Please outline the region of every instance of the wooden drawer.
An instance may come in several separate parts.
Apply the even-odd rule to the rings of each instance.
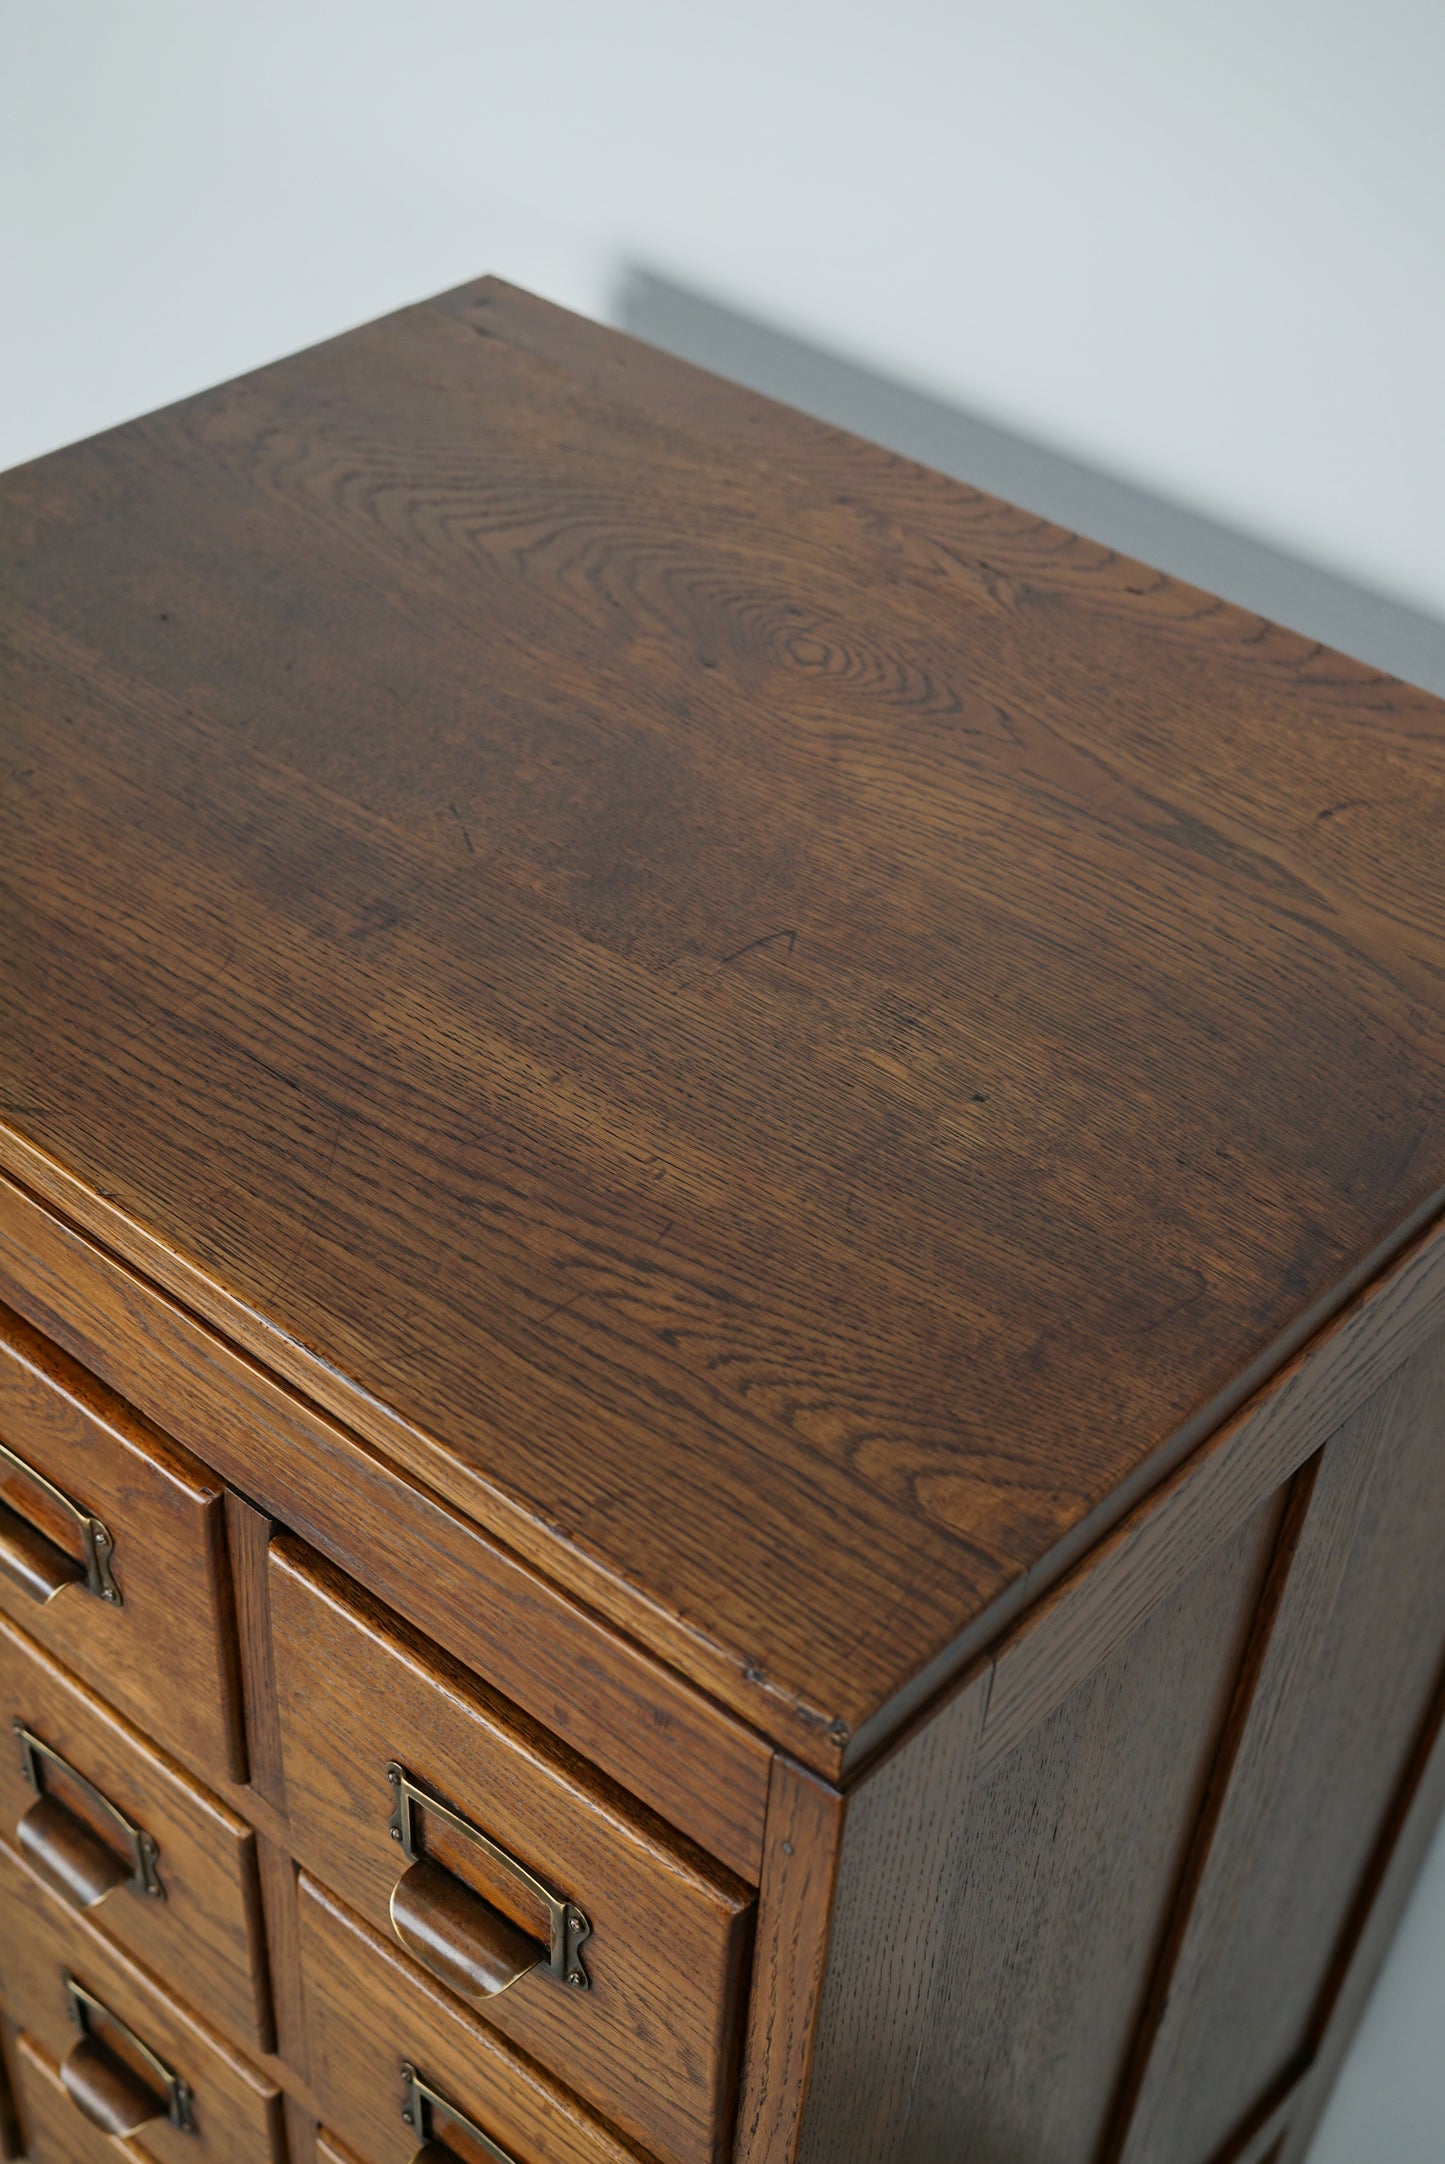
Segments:
[[[68,2062],[94,2096],[113,2090],[127,2068],[149,2088],[156,2115],[130,2138],[133,2153],[175,2164],[259,2164],[280,2156],[280,2093],[91,1925],[52,1895],[6,1844],[0,1844],[0,1986],[33,2043],[55,2066]],[[148,2053],[187,2090],[191,2131],[166,2121],[162,2075],[142,2055]],[[68,2098],[71,2145],[56,2151],[56,2164],[73,2164],[91,2130],[79,2107]],[[77,2008],[91,2031],[83,2036]]]
[[[421,2106],[431,2127],[418,2129],[401,2118],[404,2103],[416,2101],[402,2072],[405,2065],[518,2164],[633,2164],[637,2152],[586,2112],[550,2078],[439,1987],[414,1962],[351,1915],[304,1872],[300,1879],[301,1951],[312,2089],[329,2126],[368,2164],[410,2164],[426,2131],[470,2161],[476,2153],[443,2108]]]
[[[295,1854],[380,1932],[397,1934],[485,2012],[487,2021],[539,2058],[610,2120],[675,2164],[698,2164],[726,2153],[740,1993],[751,1928],[751,1894],[296,1541],[283,1537],[270,1550],[269,1582],[287,1797]],[[541,1959],[496,1996],[494,1986],[537,1958],[551,1934],[543,1905],[430,1801],[406,1807],[412,1780],[583,1914],[591,1932],[578,1951],[588,1988],[573,1988]],[[410,1815],[416,1864],[397,1836]]]
[[[0,1607],[198,1771],[216,1778],[243,1777],[245,1769],[235,1687],[221,1489],[203,1468],[17,1318],[0,1312]]]
[[[253,1835],[247,1825],[155,1750],[147,1741],[8,1622],[0,1618],[0,1832],[19,1846],[31,1867],[75,1908],[92,1910],[107,1932],[151,1969],[172,1982],[238,2040],[265,2051],[271,2042]]]
[[[128,2143],[116,2142],[82,2117],[64,2088],[57,2065],[27,2036],[16,2039],[13,2057],[24,2148],[20,2153],[32,2164],[114,2164],[117,2155],[135,2154]]]

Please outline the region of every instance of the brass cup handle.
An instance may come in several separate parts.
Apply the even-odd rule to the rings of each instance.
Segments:
[[[8,1503],[0,1498],[0,1570],[38,1605],[46,1605],[68,1585],[79,1584],[96,1597],[119,1607],[123,1600],[111,1570],[115,1541],[104,1523],[82,1507],[5,1443],[0,1442],[0,1468],[7,1468],[32,1482],[74,1530],[80,1555],[72,1555]]]
[[[191,2091],[186,2083],[138,2037],[134,2031],[74,1978],[68,1970],[62,1973],[70,2012],[81,2039],[60,2066],[60,2080],[77,2109],[106,2135],[122,2139],[158,2120],[187,2133],[195,2133]],[[98,2020],[116,2031],[145,2069],[145,2075],[113,2051],[95,2031]]]
[[[165,2101],[146,2082],[92,2037],[77,2044],[59,2068],[65,2090],[81,2114],[107,2135],[123,2139],[166,2115]]]
[[[401,2067],[404,2089],[402,2118],[422,2142],[410,2164],[456,2164],[456,2152],[434,2137],[437,2118],[445,2120],[466,2136],[470,2145],[492,2164],[515,2164],[515,2160],[442,2093],[425,2080],[412,2063],[403,2060]]]
[[[36,1873],[73,1908],[90,1909],[121,1885],[154,1899],[166,1898],[158,1870],[159,1850],[153,1837],[133,1822],[86,1777],[17,1718],[13,1725],[21,1746],[22,1772],[39,1799],[21,1818],[16,1829],[17,1844]],[[45,1789],[47,1775],[57,1770],[83,1793],[97,1815],[114,1835],[112,1842]]]
[[[574,1990],[590,1988],[580,1949],[592,1930],[582,1910],[552,1890],[469,1820],[393,1763],[386,1768],[396,1799],[388,1831],[400,1845],[407,1864],[390,1897],[390,1917],[397,1938],[428,1970],[460,1996],[477,2002],[494,1998],[531,1971],[543,1967]],[[493,1864],[521,1885],[549,1919],[548,1943],[532,1938],[419,1847],[417,1819],[423,1809],[479,1848]]]
[[[396,1937],[422,1965],[457,1994],[472,2000],[493,1999],[547,1959],[547,1948],[525,1935],[457,1878],[432,1860],[422,1857],[399,1878],[390,1898],[389,1911]]]

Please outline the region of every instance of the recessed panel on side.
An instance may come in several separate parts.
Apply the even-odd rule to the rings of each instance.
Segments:
[[[1239,2128],[1309,2060],[1316,2008],[1344,1942],[1355,1903],[1436,1688],[1445,1652],[1445,1335],[1436,1335],[1399,1369],[1324,1449],[1201,1873],[1157,2035],[1153,2036],[1123,2157],[1126,2164],[1210,2164]]]
[[[886,1764],[851,1804],[818,2044],[800,2158],[803,2164],[939,2164],[1091,2164],[1108,2122],[1244,1662],[1284,1511],[1283,1490],[1262,1503],[1008,1752],[990,1763],[957,1751],[929,1770],[929,1729]],[[914,1841],[890,1856],[892,1828],[918,1807],[915,1791],[931,1782],[939,1792],[930,1816],[941,1823],[913,1968],[928,1971],[923,1990],[909,1982],[911,2046],[903,2080],[886,2011],[899,1994],[885,1977],[865,1981],[873,1942],[888,1941]]]

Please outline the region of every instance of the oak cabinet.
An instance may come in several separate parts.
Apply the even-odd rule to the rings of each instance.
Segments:
[[[889,455],[486,279],[0,478],[0,863],[0,1737],[0,1973],[9,2146],[60,2163],[92,2153],[401,2164],[413,2156],[546,2164],[1299,2164],[1445,1793],[1445,711],[1423,694]]]

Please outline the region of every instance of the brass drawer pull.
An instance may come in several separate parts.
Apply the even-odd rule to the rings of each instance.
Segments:
[[[158,1870],[158,1844],[70,1763],[17,1718],[13,1724],[21,1749],[23,1775],[39,1799],[20,1819],[16,1832],[17,1844],[37,1873],[76,1909],[96,1907],[111,1892],[121,1885],[154,1899],[166,1898]],[[46,1769],[53,1769],[75,1784],[108,1828],[112,1828],[122,1852],[45,1787]]]
[[[453,2164],[455,2153],[434,2137],[434,2121],[439,2114],[468,2138],[492,2164],[516,2164],[516,2160],[499,2146],[440,2092],[425,2081],[412,2063],[403,2060],[400,2067],[405,2090],[401,2116],[422,2143],[412,2160],[412,2164]]]
[[[196,2133],[191,2089],[124,2022],[67,1972],[63,1972],[69,2010],[81,2039],[60,2067],[61,2082],[79,2111],[107,2135],[123,2139],[151,2122],[163,2120],[183,2133]],[[144,2074],[107,2047],[96,2031],[97,2020],[112,2027],[145,2070]]]
[[[409,1776],[395,1761],[386,1768],[396,1799],[388,1831],[399,1842],[408,1866],[393,1890],[389,1912],[398,1939],[423,1965],[461,1995],[478,2001],[494,1997],[544,1963],[558,1980],[577,1990],[590,1988],[580,1951],[592,1928],[579,1907],[555,1893],[464,1816]],[[544,1946],[527,1935],[457,1877],[422,1852],[418,1845],[417,1817],[423,1809],[471,1842],[524,1889],[547,1912],[550,1944]]]
[[[81,1584],[94,1596],[119,1607],[123,1599],[111,1572],[115,1540],[102,1521],[87,1512],[7,1445],[0,1441],[0,1470],[7,1468],[32,1482],[74,1528],[81,1555],[74,1557],[7,1502],[0,1498],[0,1569],[38,1604],[45,1605],[69,1584]]]

